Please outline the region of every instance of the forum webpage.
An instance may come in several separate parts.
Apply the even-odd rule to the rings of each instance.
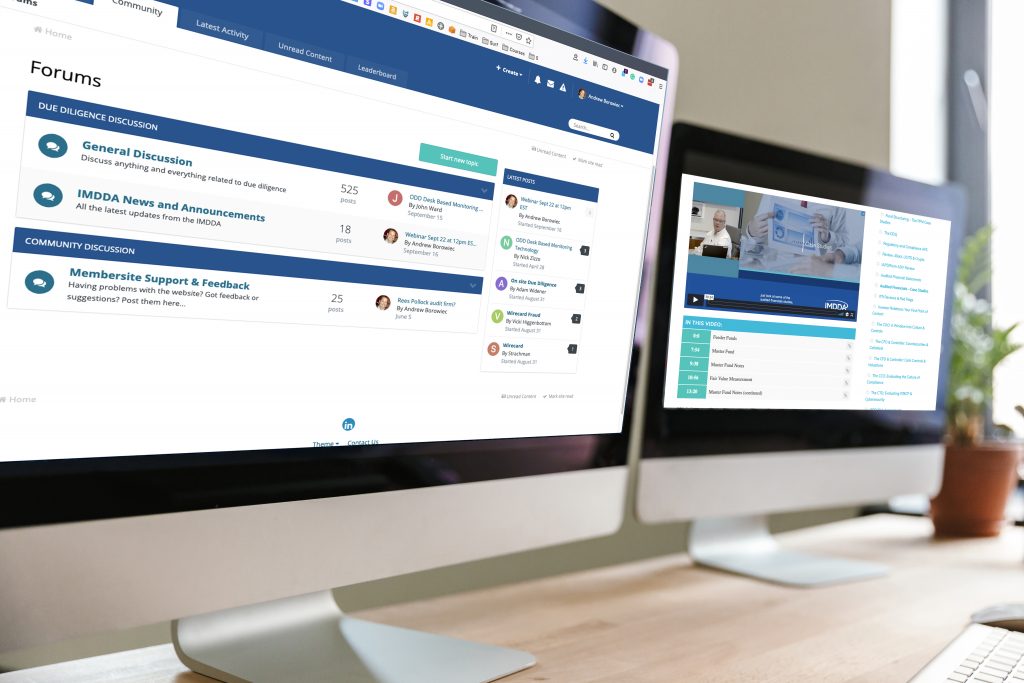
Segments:
[[[935,410],[951,225],[948,221],[688,175],[683,177],[664,405],[671,408],[825,409]]]
[[[0,460],[20,460],[603,433],[620,431],[665,83],[659,69],[638,70],[445,4],[310,0],[294,3],[1,0],[0,26],[0,295]]]

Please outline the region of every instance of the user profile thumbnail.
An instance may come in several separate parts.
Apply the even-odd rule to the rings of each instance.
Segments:
[[[505,200],[505,205],[509,208],[517,208],[519,201],[517,195],[513,194],[508,194]]]
[[[397,243],[399,239],[399,235],[398,231],[394,228],[387,228],[383,233],[383,239],[385,243],[389,244],[393,244]]]
[[[391,306],[391,300],[389,296],[385,295],[379,295],[375,301],[375,305],[378,310],[384,311],[388,310]]]

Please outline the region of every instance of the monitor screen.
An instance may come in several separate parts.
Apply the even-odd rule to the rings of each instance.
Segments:
[[[665,207],[659,246],[646,411],[644,457],[809,451],[821,449],[939,443],[944,429],[944,401],[948,375],[950,310],[956,251],[962,229],[963,196],[958,187],[927,185],[868,168],[686,124],[675,124],[672,134]]]
[[[680,178],[679,232],[693,247],[677,249],[670,317],[664,403],[669,408],[836,409],[936,410],[951,221],[945,219],[687,174]]]
[[[664,68],[482,3],[319,1],[281,3],[97,0],[62,4],[49,13],[10,6],[2,11],[0,106],[0,244],[10,252],[0,265],[0,436],[0,458],[5,462],[338,447],[616,433],[622,424],[647,224],[668,74]]]

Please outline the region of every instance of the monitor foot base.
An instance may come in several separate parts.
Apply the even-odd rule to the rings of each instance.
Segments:
[[[176,620],[172,625],[173,643],[180,660],[193,671],[227,683],[260,683],[264,681],[371,683],[408,683],[428,681],[459,683],[487,683],[532,666],[536,661],[530,653],[369,622],[343,615],[329,591],[316,593]]]
[[[689,537],[689,554],[696,564],[783,585],[802,587],[822,586],[882,577],[889,573],[885,565],[833,557],[800,553],[782,549],[768,531],[767,517],[761,516],[697,519],[692,524]]]

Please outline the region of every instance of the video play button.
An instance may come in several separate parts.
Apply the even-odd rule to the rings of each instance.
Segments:
[[[704,294],[688,294],[686,295],[687,299],[687,306],[704,306]]]

